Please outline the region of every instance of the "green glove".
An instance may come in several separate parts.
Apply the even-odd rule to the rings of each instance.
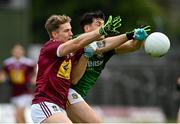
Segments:
[[[133,31],[127,32],[126,31],[126,35],[128,39],[129,40],[133,39],[142,41],[143,40],[148,36],[148,32],[149,34],[151,30],[151,28],[148,24],[148,26],[141,26],[141,28],[134,29]]]
[[[117,27],[118,29],[121,25],[121,20],[120,16],[118,16],[113,19],[111,15],[110,15],[107,22],[106,21],[105,25],[100,28],[99,32],[101,35],[105,35],[106,36],[110,34],[115,34],[115,35],[119,33],[119,31],[117,31]]]

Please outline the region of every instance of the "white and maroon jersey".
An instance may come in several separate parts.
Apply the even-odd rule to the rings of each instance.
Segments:
[[[73,64],[82,54],[82,50],[79,50],[78,53],[74,54],[69,54],[65,56],[59,57],[58,56],[57,50],[60,44],[62,44],[62,42],[55,40],[51,40],[47,42],[46,42],[42,48],[41,49],[39,58],[38,63],[38,71],[36,83],[35,94],[34,93],[35,96],[33,100],[33,104],[34,104],[46,101],[49,102],[54,103],[61,107],[61,108],[65,109],[66,105],[69,88],[71,83],[70,82],[71,72],[73,65]]]
[[[7,59],[6,59],[3,64],[3,67],[5,71],[7,76],[8,76],[8,80],[11,86],[12,90],[12,96],[16,96],[28,93],[32,93],[31,90],[30,86],[32,75],[34,72],[35,64],[31,59],[24,57],[23,57],[19,59],[14,58],[16,57],[11,57]]]

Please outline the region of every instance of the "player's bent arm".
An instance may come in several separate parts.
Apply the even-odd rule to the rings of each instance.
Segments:
[[[82,34],[78,36],[78,37],[68,41],[60,45],[58,49],[57,54],[59,56],[64,56],[70,53],[74,52],[79,49],[84,47],[89,44],[95,40],[96,40],[101,37],[101,33],[100,35],[99,30],[98,28],[97,30],[95,30],[91,32]]]
[[[5,82],[7,78],[5,71],[1,70],[3,71],[0,71],[0,82]]]
[[[38,66],[37,64],[34,68],[33,72],[32,72],[30,81],[32,85],[35,85],[36,84],[36,80],[37,74]]]
[[[141,41],[132,40],[128,40],[127,42],[121,45],[116,48],[115,49],[116,54],[123,54],[133,52],[139,49],[143,46],[144,43],[142,41],[140,42]]]
[[[126,38],[126,34],[122,34],[120,35],[106,38],[103,40],[104,44],[104,47],[97,48],[96,52],[99,53],[103,53],[111,50],[114,49],[119,46],[123,44],[127,41],[128,41],[127,36]]]
[[[75,64],[72,71],[71,78],[71,83],[75,85],[76,85],[81,78],[85,72],[87,66],[88,60],[84,55],[82,55],[77,63],[75,63]]]

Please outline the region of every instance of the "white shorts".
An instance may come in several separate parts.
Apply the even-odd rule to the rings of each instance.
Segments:
[[[42,103],[34,104],[31,106],[31,115],[33,122],[39,124],[44,120],[49,117],[53,114],[61,112],[65,114],[66,115],[67,115],[65,110],[60,107],[57,105],[53,103],[47,102],[40,102]]]
[[[29,107],[31,105],[33,97],[32,94],[22,94],[24,95],[16,96],[11,98],[11,103],[18,107]]]
[[[74,90],[70,88],[69,90],[68,97],[68,101],[70,105],[71,103],[71,105],[79,102],[84,101],[84,100],[79,93],[78,93]]]

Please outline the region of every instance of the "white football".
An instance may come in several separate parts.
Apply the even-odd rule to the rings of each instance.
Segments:
[[[154,57],[161,57],[165,55],[168,51],[170,48],[170,41],[168,37],[164,34],[160,32],[153,32],[155,33],[151,33],[146,39],[144,43],[145,52],[151,56]]]

